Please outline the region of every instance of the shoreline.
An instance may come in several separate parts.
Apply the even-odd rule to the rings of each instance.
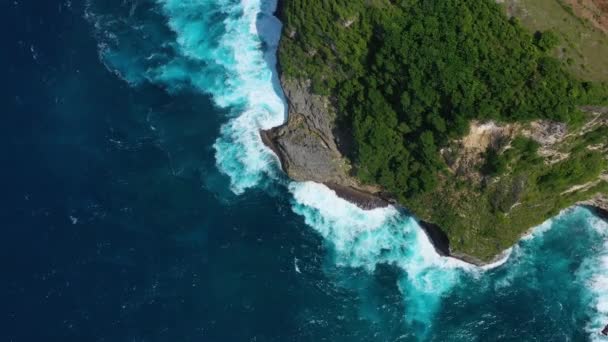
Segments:
[[[486,267],[505,260],[510,253],[512,246],[498,254],[491,260],[486,262],[465,254],[451,251],[448,237],[440,227],[432,223],[422,220],[416,219],[422,230],[428,238],[435,250],[440,256],[453,258],[478,267]],[[392,205],[401,210],[407,210],[390,197],[381,193],[371,193],[363,190],[328,182],[321,183],[335,192],[337,196],[351,203],[364,210],[372,210],[378,208],[382,208]],[[268,148],[276,155],[279,160],[281,170],[285,173],[283,154],[282,154],[269,136],[267,131],[260,130],[260,136],[264,145]],[[608,210],[600,207],[587,204],[578,204],[574,206],[584,207],[590,210],[601,219],[608,222]],[[521,235],[520,240],[530,235],[535,227],[530,227],[525,233]]]
[[[351,203],[364,210],[372,210],[378,208],[383,208],[391,205],[395,206],[398,210],[403,210],[407,212],[417,221],[421,228],[433,246],[437,254],[444,257],[450,257],[478,267],[487,267],[499,263],[501,264],[507,260],[509,256],[513,246],[502,251],[487,262],[481,260],[475,257],[460,253],[451,251],[449,238],[442,228],[435,224],[417,218],[388,194],[383,192],[371,192],[364,189],[346,185],[342,185],[330,182],[319,182],[334,191],[337,196]],[[285,155],[275,143],[270,134],[271,130],[287,125],[289,121],[289,109],[287,113],[286,121],[282,124],[268,130],[259,130],[259,134],[264,145],[272,151],[277,157],[282,171],[290,178],[285,166],[287,163],[285,159]],[[581,206],[589,209],[602,220],[608,221],[608,209],[588,203],[581,202],[569,207]],[[283,0],[277,0],[275,9],[273,15],[280,19],[280,14],[284,5]],[[525,233],[520,236],[520,240],[531,234],[535,227],[530,227]],[[276,70],[280,80],[281,70],[280,61],[277,58]],[[279,81],[279,85],[284,94],[283,84]],[[287,105],[289,108],[289,98],[286,97]]]
[[[371,210],[379,208],[384,208],[392,205],[401,210],[407,210],[390,197],[368,192],[363,190],[328,182],[323,184],[335,192],[338,197],[351,203],[364,210]],[[486,266],[496,262],[504,257],[504,252],[500,254],[488,263],[467,255],[455,254],[450,251],[449,239],[442,229],[438,226],[432,223],[416,219],[422,230],[429,240],[437,254],[443,257],[450,257],[478,267]],[[261,139],[265,146],[271,150],[277,156],[282,171],[286,174],[284,157],[266,130],[260,130],[259,132]]]
[[[603,208],[595,206],[584,204],[580,205],[590,210],[597,216],[601,219],[607,222],[608,222],[608,209]]]

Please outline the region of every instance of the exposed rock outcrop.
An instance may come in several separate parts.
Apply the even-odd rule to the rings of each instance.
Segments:
[[[482,123],[474,120],[470,125],[469,134],[462,138],[451,143],[449,147],[443,148],[440,152],[450,171],[459,176],[467,179],[471,181],[478,181],[483,177],[479,171],[483,160],[483,156],[489,148],[499,151],[508,145],[519,129],[519,125],[513,124],[499,125],[494,122],[488,122]]]
[[[340,196],[355,203],[365,209],[371,209],[388,205],[388,201],[381,193],[379,188],[362,184],[350,175],[351,167],[347,159],[343,157],[336,144],[336,139],[333,133],[335,116],[335,110],[327,97],[312,94],[309,80],[286,80],[282,77],[281,82],[285,95],[288,100],[288,121],[283,125],[261,133],[264,143],[272,149],[278,155],[283,169],[291,179],[298,181],[313,181],[325,184],[334,190]]]
[[[601,217],[606,220],[608,220],[608,195],[604,195],[598,194],[596,197],[590,200],[581,202],[578,204],[589,207],[597,213]]]

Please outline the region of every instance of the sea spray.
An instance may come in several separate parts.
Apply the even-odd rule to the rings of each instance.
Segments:
[[[398,285],[403,294],[406,310],[406,319],[411,323],[419,323],[424,327],[429,327],[432,323],[433,315],[438,308],[440,297],[454,285],[462,274],[464,268],[473,267],[454,259],[439,256],[426,236],[415,220],[391,206],[366,211],[347,201],[341,199],[331,190],[323,185],[311,182],[298,183],[294,182],[289,187],[295,199],[293,210],[304,217],[305,221],[323,237],[333,253],[333,262],[343,267],[362,268],[371,273],[381,264],[393,265],[404,271],[404,276]]]
[[[238,194],[270,178],[283,181],[276,173],[277,169],[276,157],[263,145],[258,130],[278,126],[285,121],[286,108],[276,71],[276,54],[282,25],[273,14],[277,1],[196,1],[158,0],[160,7],[170,31],[157,35],[168,41],[146,44],[145,59],[140,57],[110,31],[117,21],[91,12],[90,16],[102,33],[101,55],[107,67],[133,85],[148,82],[161,85],[171,92],[189,89],[210,94],[217,106],[228,109],[232,117],[221,128],[220,135],[214,144],[217,167],[230,177],[232,191]],[[338,266],[364,269],[371,273],[379,264],[392,264],[405,272],[399,284],[406,306],[406,319],[429,326],[439,303],[439,298],[456,283],[462,268],[472,267],[454,259],[440,257],[414,219],[392,207],[365,211],[342,199],[322,184],[308,183],[291,183],[289,187],[295,198],[293,210],[304,217],[307,223],[325,238],[336,257],[335,261]],[[155,25],[144,18],[143,22],[131,23],[131,28]],[[163,27],[154,27],[153,32],[163,32]]]
[[[227,110],[231,119],[221,127],[220,135],[215,144],[216,160],[219,170],[229,176],[233,192],[238,194],[249,188],[257,185],[268,175],[274,177],[277,170],[274,155],[263,146],[258,130],[277,126],[285,121],[285,108],[275,68],[277,48],[282,24],[272,15],[277,1],[242,0],[221,0],[217,1],[203,0],[188,1],[174,0],[158,0],[133,7],[124,7],[125,13],[107,13],[103,4],[95,1],[88,1],[85,16],[93,25],[99,48],[100,58],[107,68],[130,84],[136,86],[147,82],[163,86],[168,92],[193,91],[210,94],[216,105]]]
[[[589,223],[601,244],[594,252],[592,256],[588,257],[583,263],[577,275],[580,281],[586,285],[589,291],[589,307],[591,319],[587,325],[587,330],[594,341],[608,341],[608,337],[605,337],[598,334],[608,323],[608,222],[595,217],[589,219]]]
[[[193,83],[202,91],[210,93],[218,106],[232,108],[235,117],[221,127],[221,134],[214,145],[217,165],[222,172],[230,176],[232,190],[236,193],[242,193],[245,189],[258,185],[266,174],[271,174],[275,171],[273,155],[264,147],[258,131],[280,125],[285,119],[284,100],[277,94],[278,78],[273,71],[276,63],[275,53],[280,38],[281,23],[272,15],[276,4],[270,1],[265,4],[260,1],[241,1],[239,6],[233,1],[221,1],[214,5],[219,8],[224,8],[228,16],[224,21],[225,31],[217,43],[217,53],[211,53],[211,62],[205,43],[202,52],[199,42],[207,38],[200,36],[201,26],[209,25],[198,18],[203,13],[200,8],[191,8],[192,4],[209,3],[209,1],[184,2],[172,0],[162,0],[163,8],[169,19],[169,25],[176,34],[180,54],[186,58],[215,63],[226,73],[219,75],[209,74],[209,70],[201,71]],[[207,87],[209,78],[220,79],[220,86],[211,88]]]

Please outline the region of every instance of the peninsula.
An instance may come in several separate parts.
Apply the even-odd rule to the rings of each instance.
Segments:
[[[606,214],[608,206],[608,75],[589,74],[584,64],[589,59],[575,60],[578,47],[570,43],[566,34],[556,30],[534,31],[517,17],[515,5],[499,4],[490,0],[469,1],[367,0],[292,0],[279,2],[278,15],[284,24],[278,55],[281,84],[288,102],[289,120],[282,126],[261,133],[263,140],[279,156],[283,169],[293,180],[321,182],[334,189],[341,196],[367,209],[394,203],[405,208],[419,218],[439,251],[476,264],[490,263],[531,228],[573,205],[586,205]],[[560,7],[585,29],[604,37],[605,33],[571,9]]]

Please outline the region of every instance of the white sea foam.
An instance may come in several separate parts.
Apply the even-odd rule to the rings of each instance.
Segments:
[[[212,94],[218,106],[233,108],[235,115],[221,129],[221,135],[215,143],[217,166],[230,177],[233,191],[239,193],[250,187],[256,186],[276,169],[275,158],[262,143],[258,133],[260,129],[268,129],[284,122],[286,109],[275,70],[276,60],[275,54],[282,24],[271,14],[276,6],[276,1],[242,0],[239,15],[229,15],[225,22],[225,32],[219,42],[219,53],[225,60],[217,61],[230,77],[222,85],[215,82],[191,80],[194,85],[199,84]],[[372,272],[380,263],[393,264],[403,270],[406,275],[399,284],[405,298],[408,317],[428,325],[432,315],[438,307],[439,297],[455,284],[463,269],[473,269],[470,265],[455,259],[440,257],[415,220],[392,207],[365,211],[342,199],[325,186],[311,182],[301,183],[291,183],[289,187],[295,199],[293,210],[304,217],[306,222],[322,236],[331,247],[337,265],[345,267],[362,268]],[[197,53],[199,47],[191,36],[196,25],[186,22],[190,19],[176,1],[163,0],[164,7],[170,19],[169,24],[177,34],[181,54],[188,57],[209,60],[208,52]],[[227,9],[226,13],[237,13],[232,9]]]
[[[512,247],[502,252],[501,256],[495,261],[489,264],[484,265],[480,267],[483,270],[488,271],[486,270],[491,270],[499,267],[503,265],[509,260],[512,255],[514,247]]]
[[[459,260],[439,256],[427,237],[414,219],[405,215],[392,206],[366,211],[347,201],[341,199],[331,190],[323,185],[311,182],[294,183],[289,186],[295,200],[293,208],[295,212],[303,216],[307,224],[317,231],[331,246],[335,263],[340,266],[362,268],[371,272],[380,264],[390,264],[399,267],[406,274],[399,284],[406,303],[406,315],[409,320],[415,320],[428,326],[432,320],[432,316],[438,307],[440,296],[453,287],[462,274],[462,270],[473,267]]]
[[[271,14],[275,6],[265,6],[259,1],[243,1],[243,13],[241,18],[230,25],[222,44],[229,47],[235,55],[235,74],[237,78],[231,81],[234,87],[232,91],[246,96],[241,114],[221,127],[221,135],[215,143],[217,165],[222,171],[230,176],[233,191],[240,193],[246,189],[257,185],[265,175],[272,175],[276,169],[274,155],[263,145],[258,130],[272,128],[284,122],[286,111],[283,98],[275,91],[280,88],[277,76],[273,71],[276,64],[275,52],[278,45],[281,23]],[[262,51],[262,41],[266,44],[267,51]]]
[[[178,92],[184,89],[191,89],[211,95],[215,104],[228,110],[232,118],[221,128],[220,136],[214,145],[217,165],[222,172],[230,176],[232,190],[236,193],[241,193],[246,189],[257,185],[268,175],[274,175],[276,169],[274,156],[264,146],[259,135],[259,129],[267,129],[281,124],[285,119],[285,107],[275,69],[276,59],[275,54],[281,31],[281,23],[273,14],[277,1],[247,0],[190,0],[157,0],[172,36],[146,13],[139,13],[137,9],[131,9],[122,17],[115,13],[104,13],[104,6],[89,0],[84,16],[93,24],[98,39],[101,59],[108,69],[132,85],[148,82],[161,85],[170,92]]]
[[[275,52],[279,42],[281,23],[272,14],[276,5],[276,1],[243,0],[239,5],[233,1],[220,1],[214,5],[228,15],[224,22],[225,31],[215,47],[210,48],[209,43],[201,44],[206,38],[200,36],[205,30],[199,26],[209,23],[201,23],[198,16],[199,12],[184,7],[198,6],[209,1],[185,2],[173,0],[160,0],[169,19],[169,25],[177,34],[177,41],[182,55],[192,59],[204,61],[208,65],[214,63],[217,67],[195,76],[191,76],[191,83],[212,95],[216,105],[234,110],[234,117],[227,123],[221,127],[221,135],[214,144],[217,165],[222,172],[230,176],[232,189],[236,193],[242,193],[245,189],[258,185],[265,175],[272,175],[275,169],[273,155],[264,147],[258,131],[280,125],[285,119],[285,111],[284,100],[277,92],[279,82],[274,69],[276,62]],[[220,75],[213,74],[216,69],[225,71]],[[168,73],[174,72],[174,68],[167,68]]]
[[[603,244],[599,250],[594,253],[595,255],[584,262],[579,271],[578,277],[585,282],[591,294],[591,319],[586,328],[592,340],[597,341],[608,341],[608,337],[603,336],[598,333],[608,324],[608,223],[596,217],[589,219],[589,223],[593,229],[597,232],[599,238],[603,239]]]

